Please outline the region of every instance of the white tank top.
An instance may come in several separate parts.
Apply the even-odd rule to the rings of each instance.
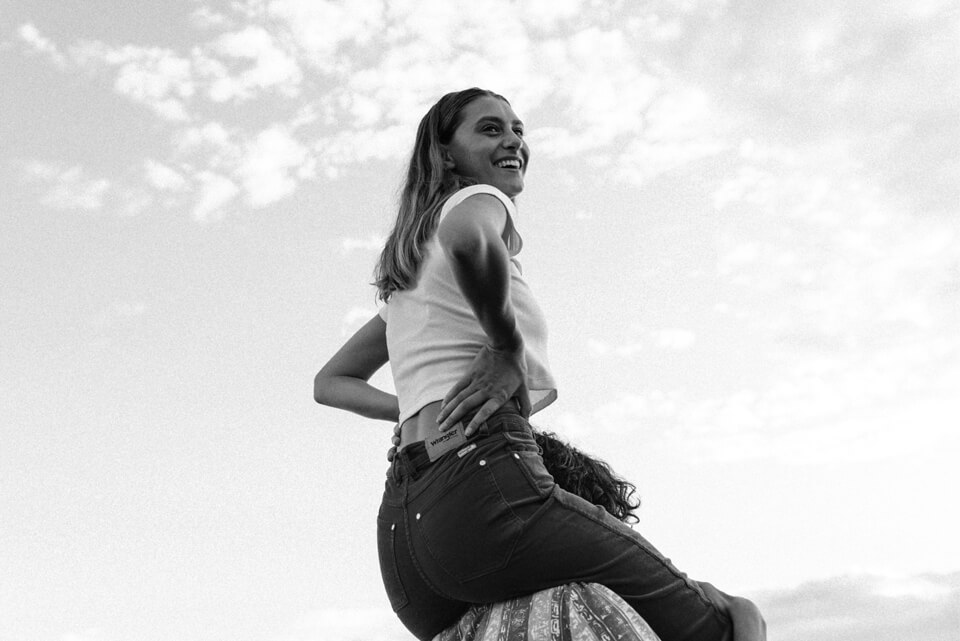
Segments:
[[[466,371],[477,353],[488,340],[471,307],[462,294],[435,232],[425,245],[425,253],[415,289],[394,292],[379,314],[387,324],[386,334],[389,357],[400,409],[400,424],[430,403],[441,400]],[[475,185],[457,191],[444,202],[438,222],[454,207],[475,194],[489,194],[498,198],[507,210],[507,247],[511,257],[510,294],[518,329],[524,340],[527,369],[527,381],[533,413],[544,408],[557,398],[556,385],[550,372],[547,357],[547,328],[544,316],[523,276],[516,256],[523,244],[515,225],[516,207],[504,193],[489,185]]]

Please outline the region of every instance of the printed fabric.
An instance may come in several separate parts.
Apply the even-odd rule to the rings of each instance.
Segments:
[[[644,620],[616,594],[600,584],[573,583],[547,589],[518,598],[487,605],[472,606],[458,622],[434,637],[434,641],[660,641],[658,637]]]

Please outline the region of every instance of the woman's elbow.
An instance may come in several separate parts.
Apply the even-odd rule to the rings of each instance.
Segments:
[[[316,403],[323,405],[329,405],[329,399],[328,392],[329,388],[329,377],[326,376],[322,370],[317,373],[314,379],[313,397]]]

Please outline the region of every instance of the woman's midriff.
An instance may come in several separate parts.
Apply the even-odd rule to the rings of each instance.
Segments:
[[[402,450],[406,445],[438,436],[440,431],[436,420],[441,406],[441,401],[435,401],[425,406],[416,414],[405,421],[401,426],[400,443],[398,450]]]

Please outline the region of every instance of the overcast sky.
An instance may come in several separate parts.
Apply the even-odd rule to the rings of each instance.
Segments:
[[[638,529],[691,576],[758,600],[769,620],[771,641],[960,639],[960,519],[955,505],[960,465],[960,2],[945,0],[450,1],[17,2],[0,2],[0,621],[0,639],[20,641],[392,641],[408,638],[391,613],[379,578],[374,529],[392,427],[313,404],[311,377],[351,332],[376,312],[372,267],[395,213],[396,193],[419,118],[445,92],[478,85],[504,94],[525,123],[533,157],[516,222],[526,242],[519,259],[551,325],[550,356],[561,397],[533,420],[598,455],[638,485],[643,502]],[[392,389],[386,369],[374,380]]]

